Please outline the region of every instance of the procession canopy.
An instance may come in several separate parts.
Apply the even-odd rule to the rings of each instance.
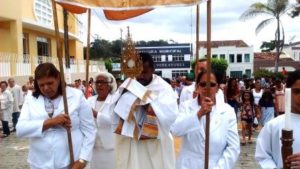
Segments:
[[[106,18],[106,19],[111,20],[123,20],[135,17],[146,13],[154,9],[152,9],[152,8],[150,9],[142,9],[126,10],[103,10],[104,14]]]
[[[134,44],[130,35],[129,26],[124,50],[122,54],[121,63],[121,72],[127,77],[134,78],[140,74],[143,70],[143,66],[142,61],[139,55],[135,49],[135,48]]]
[[[201,2],[206,0],[111,0],[107,1],[101,0],[58,0],[56,1],[60,3],[79,4],[88,8],[94,7],[111,8],[123,8],[121,9],[128,8],[149,8],[159,6],[169,6],[188,5],[194,5]]]
[[[123,20],[132,18],[146,13],[150,11],[155,7],[164,6],[183,6],[194,5],[198,3],[204,2],[207,0],[146,0],[148,1],[140,0],[111,0],[107,1],[99,0],[57,0],[55,1],[65,9],[72,13],[78,14],[85,13],[88,8],[94,8],[99,7],[104,9],[105,17],[109,20]]]

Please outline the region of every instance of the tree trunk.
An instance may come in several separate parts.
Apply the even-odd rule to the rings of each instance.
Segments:
[[[281,44],[280,39],[280,22],[279,17],[275,18],[277,19],[277,26],[276,41],[276,52],[275,63],[274,68],[275,66],[274,72],[278,73],[276,72],[278,72],[278,68],[280,53],[280,42]]]

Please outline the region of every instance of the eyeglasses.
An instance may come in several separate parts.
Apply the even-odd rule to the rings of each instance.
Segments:
[[[300,93],[300,88],[292,88],[291,90],[293,94],[299,95]]]
[[[95,84],[98,85],[108,84],[110,82],[104,81],[100,81],[99,80],[95,81]]]
[[[206,87],[207,85],[207,83],[205,82],[200,82],[198,85],[201,87]],[[211,82],[210,83],[210,87],[216,87],[217,85],[217,83]]]

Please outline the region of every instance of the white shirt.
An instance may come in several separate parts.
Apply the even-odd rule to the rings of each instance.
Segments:
[[[259,101],[261,98],[263,94],[263,89],[259,90],[261,91],[257,93],[254,88],[253,90],[252,88],[253,98],[254,96],[254,101],[255,105],[259,105]]]
[[[261,130],[257,139],[255,158],[261,168],[264,169],[276,168],[279,169],[283,167],[282,163],[281,146],[282,146],[281,141],[281,131],[283,127],[284,129],[285,119],[285,115],[281,115],[274,119],[273,119],[267,123],[266,124]],[[298,114],[291,113],[291,125],[293,132],[293,136],[294,140],[292,145],[294,154],[299,153],[300,153],[300,115]]]

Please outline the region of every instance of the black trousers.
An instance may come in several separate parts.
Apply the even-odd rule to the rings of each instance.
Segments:
[[[9,124],[8,121],[3,121],[2,119],[1,123],[2,121],[3,133],[3,134],[10,135],[9,125],[7,124]]]
[[[13,127],[15,130],[16,124],[17,126],[18,119],[20,115],[20,112],[14,112],[13,114],[12,112],[12,117]]]

